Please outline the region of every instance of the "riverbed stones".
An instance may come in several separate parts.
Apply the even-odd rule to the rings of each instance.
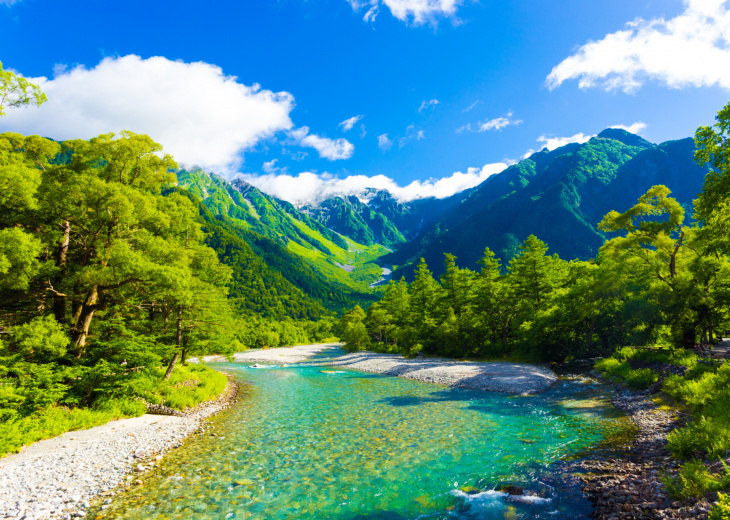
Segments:
[[[342,343],[329,343],[327,344],[301,345],[297,346],[256,350],[237,353],[232,355],[232,362],[251,363],[266,363],[289,364],[297,363],[308,360],[312,356],[326,351],[340,348]],[[228,358],[224,356],[207,356],[203,358],[203,362],[227,362]],[[187,361],[193,363],[198,362],[198,358],[192,358]]]
[[[425,382],[444,384],[448,386],[521,395],[529,395],[543,392],[555,384],[559,378],[546,366],[519,363],[499,362],[484,363],[478,362],[465,362],[441,358],[428,358],[406,359],[399,355],[382,354],[366,351],[351,353],[322,364],[336,367],[353,369],[393,376],[403,377]]]
[[[55,438],[37,442],[19,453],[0,459],[0,519],[30,519],[83,518],[94,499],[113,495],[117,486],[124,482],[141,484],[139,477],[131,477],[132,472],[138,476],[153,467],[151,458],[161,459],[161,454],[181,445],[186,437],[197,431],[206,430],[206,418],[230,406],[238,391],[238,384],[231,382],[219,398],[188,411],[183,417],[150,415],[110,422],[104,425],[86,430],[70,432]]]
[[[636,436],[621,446],[612,448],[612,453],[598,451],[588,458],[572,464],[571,472],[577,469],[583,471],[583,490],[595,505],[593,518],[600,520],[686,519],[706,520],[711,504],[704,500],[679,501],[671,499],[661,479],[663,475],[676,475],[679,464],[670,455],[666,447],[668,433],[684,424],[673,412],[659,408],[650,397],[650,392],[633,392],[620,388],[612,402],[614,406],[625,411],[638,430]]]

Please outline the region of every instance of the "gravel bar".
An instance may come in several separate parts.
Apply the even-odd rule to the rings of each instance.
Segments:
[[[503,362],[466,362],[440,358],[428,358],[406,359],[398,355],[377,353],[366,351],[351,353],[320,364],[407,378],[425,382],[443,384],[455,387],[522,395],[536,394],[548,389],[558,381],[558,377],[549,368],[538,365]]]
[[[330,343],[328,344],[317,344],[265,349],[241,352],[232,355],[232,362],[253,363],[268,363],[291,364],[302,362],[307,360],[314,355],[328,350],[340,348],[342,343]],[[205,362],[229,362],[227,356],[206,356],[201,359]],[[192,358],[187,361],[193,363],[198,362],[198,358]]]
[[[200,405],[187,412],[183,417],[146,414],[142,416],[114,421],[91,429],[68,432],[60,436],[35,443],[21,452],[0,459],[0,518],[12,518],[28,520],[82,518],[91,501],[113,496],[118,491],[117,486],[124,483],[134,485],[137,481],[134,476],[153,468],[163,453],[181,445],[186,437],[204,428],[206,418],[225,409],[234,401],[238,391],[238,383],[230,382],[225,392],[217,399]]]

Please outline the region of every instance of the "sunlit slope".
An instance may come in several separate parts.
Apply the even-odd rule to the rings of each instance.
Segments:
[[[220,177],[200,170],[189,171],[182,170],[178,172],[179,185],[194,194],[213,215],[225,218],[229,224],[236,226],[241,230],[269,239],[307,263],[317,277],[348,291],[360,292],[364,296],[371,292],[370,284],[378,280],[382,272],[377,263],[378,259],[390,251],[380,244],[360,244],[330,229],[296,209],[293,205],[270,196],[239,179],[229,183]],[[268,253],[267,263],[276,269],[287,270],[288,265],[282,265],[280,252],[275,254],[270,246],[261,249]],[[244,235],[244,239],[256,250],[253,235]],[[292,283],[302,283],[301,276],[299,280],[291,279]]]

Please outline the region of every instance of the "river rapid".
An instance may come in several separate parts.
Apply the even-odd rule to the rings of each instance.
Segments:
[[[216,367],[247,383],[239,404],[214,419],[216,436],[198,436],[167,456],[141,487],[118,496],[107,509],[94,512],[90,517],[136,519],[403,519],[533,519],[586,518],[591,506],[582,496],[575,479],[565,474],[565,460],[600,446],[616,436],[630,433],[629,422],[608,404],[611,390],[583,378],[565,378],[542,395],[525,397],[445,387],[411,380],[321,367],[254,368],[234,363]],[[505,484],[523,487],[529,495],[513,496],[499,491]]]

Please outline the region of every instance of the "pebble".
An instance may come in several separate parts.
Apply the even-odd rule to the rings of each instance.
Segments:
[[[707,520],[711,504],[705,500],[678,501],[670,499],[667,491],[659,477],[664,474],[676,475],[679,465],[667,449],[667,436],[671,431],[684,425],[677,415],[670,411],[659,409],[650,396],[657,390],[652,388],[645,392],[632,392],[620,387],[617,395],[612,402],[614,406],[626,412],[638,430],[636,436],[611,454],[595,452],[588,458],[571,464],[571,471],[582,472],[583,490],[595,506],[592,518],[599,520],[639,520],[658,519]]]
[[[150,462],[162,460],[162,454],[181,445],[184,439],[192,434],[207,429],[204,422],[206,418],[227,408],[235,400],[239,384],[231,382],[219,399],[202,404],[186,413],[184,417],[171,417],[163,423],[152,422],[122,427],[134,419],[113,422],[97,428],[104,428],[104,434],[90,436],[94,429],[83,432],[87,441],[65,434],[58,443],[58,438],[39,442],[17,454],[0,459],[0,519],[59,519],[84,518],[91,505],[102,499],[107,507],[118,485],[134,480],[139,486],[143,481],[131,476],[134,471],[137,475],[155,466]]]

